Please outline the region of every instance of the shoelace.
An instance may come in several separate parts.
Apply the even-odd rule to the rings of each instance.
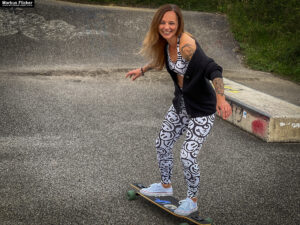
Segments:
[[[187,199],[185,199],[180,201],[179,200],[179,204],[180,206],[186,203],[189,208],[191,208],[192,204],[191,202],[187,201]]]
[[[153,184],[149,186],[151,187],[159,186],[159,183],[153,183]]]
[[[185,201],[187,200],[180,200],[179,202],[179,206],[180,205]]]
[[[188,201],[186,199],[184,200],[179,201],[179,205],[181,205],[185,203],[186,202]]]

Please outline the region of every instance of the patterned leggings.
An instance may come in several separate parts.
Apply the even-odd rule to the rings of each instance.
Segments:
[[[197,156],[202,146],[214,123],[215,115],[213,114],[209,116],[193,118],[189,118],[183,104],[181,112],[178,115],[173,105],[169,108],[164,120],[158,137],[156,140],[157,157],[161,176],[162,183],[166,184],[170,184],[171,180],[173,164],[173,154],[172,149],[174,144],[182,134],[186,131],[186,138],[182,146],[180,157],[184,170],[184,174],[188,188],[187,197],[192,198],[197,196],[200,183],[200,172],[197,160]]]

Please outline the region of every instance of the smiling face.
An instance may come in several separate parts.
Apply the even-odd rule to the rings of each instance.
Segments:
[[[159,25],[159,32],[162,37],[168,41],[172,40],[175,36],[176,39],[176,34],[178,27],[178,19],[176,13],[173,11],[167,11],[162,18]]]

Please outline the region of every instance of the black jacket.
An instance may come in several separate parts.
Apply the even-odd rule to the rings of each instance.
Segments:
[[[180,110],[180,95],[182,95],[184,100],[185,105],[188,115],[193,118],[203,116],[207,116],[216,113],[216,96],[215,91],[209,81],[217,77],[222,78],[222,68],[214,62],[214,60],[205,55],[203,51],[196,40],[196,50],[193,55],[190,61],[186,72],[184,76],[183,87],[181,91],[177,81],[177,74],[171,70],[170,70],[168,61],[167,50],[167,45],[165,51],[165,56],[166,68],[174,82],[175,90],[175,96],[173,100],[173,104],[177,112],[181,111]]]

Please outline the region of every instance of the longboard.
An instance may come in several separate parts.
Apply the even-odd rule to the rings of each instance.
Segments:
[[[134,184],[130,184],[130,186],[135,189],[133,190],[128,191],[127,196],[129,200],[134,200],[136,197],[138,195],[142,197],[157,206],[171,214],[177,217],[182,218],[191,222],[198,225],[212,225],[212,220],[209,218],[204,219],[199,215],[199,211],[193,213],[188,216],[183,216],[175,214],[174,211],[179,205],[179,200],[172,196],[164,196],[158,197],[150,196],[146,196],[140,193],[140,189],[145,188],[145,186],[141,184],[135,183]]]

